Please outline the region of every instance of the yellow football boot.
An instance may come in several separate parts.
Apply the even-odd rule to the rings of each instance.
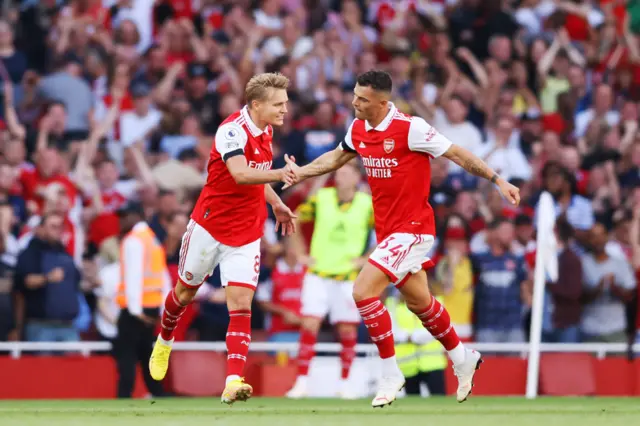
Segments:
[[[149,371],[152,378],[157,381],[164,379],[168,369],[169,363],[169,359],[172,348],[172,344],[166,344],[158,337],[153,349],[149,362]],[[173,338],[171,342],[173,342]]]
[[[227,383],[221,397],[221,402],[231,405],[237,401],[247,401],[252,395],[253,390],[252,386],[244,382],[244,378],[238,378],[240,379],[232,380],[228,383]]]

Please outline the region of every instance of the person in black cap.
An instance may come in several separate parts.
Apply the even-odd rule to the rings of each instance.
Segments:
[[[122,398],[130,398],[135,384],[136,364],[140,363],[146,385],[150,393],[155,396],[163,396],[164,392],[161,384],[151,378],[147,367],[155,338],[154,331],[165,295],[170,287],[170,281],[164,249],[144,219],[144,211],[142,205],[136,202],[128,202],[119,211],[121,244],[120,249],[120,272],[122,279],[118,292],[117,301],[122,309],[117,322],[118,334],[114,342],[113,353],[118,369],[117,397]]]

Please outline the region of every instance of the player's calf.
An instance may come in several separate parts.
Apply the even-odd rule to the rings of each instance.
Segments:
[[[321,318],[311,317],[307,316],[302,318],[300,334],[299,348],[297,360],[297,376],[293,387],[286,393],[286,397],[294,399],[304,398],[308,396],[308,374],[310,365],[312,360],[315,355],[315,345],[317,341],[317,335],[322,322]]]
[[[230,319],[226,336],[227,356],[227,384],[241,379],[247,359],[251,338],[251,303],[254,291],[249,288],[230,284],[226,289],[227,299],[227,304]]]
[[[482,362],[481,354],[476,351],[465,348],[461,342],[455,330],[451,324],[450,317],[445,307],[434,296],[429,296],[429,305],[425,308],[418,308],[415,298],[407,300],[407,305],[421,321],[423,326],[443,345],[454,365],[454,372],[458,379],[457,398],[458,402],[464,402],[472,392],[474,375]]]

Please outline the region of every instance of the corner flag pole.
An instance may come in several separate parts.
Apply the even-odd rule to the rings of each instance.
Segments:
[[[557,280],[556,238],[554,233],[555,221],[555,209],[553,200],[551,195],[545,191],[540,196],[537,213],[537,235],[532,308],[532,314],[530,330],[530,339],[528,363],[526,391],[527,400],[537,398],[538,390],[540,354],[540,349],[544,303],[545,283],[547,273],[552,281]]]

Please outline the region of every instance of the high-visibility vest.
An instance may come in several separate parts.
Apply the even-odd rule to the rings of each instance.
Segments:
[[[123,239],[120,248],[120,282],[118,294],[116,299],[121,308],[126,307],[127,303],[125,283],[124,280],[126,264],[126,260],[123,251],[124,244],[127,239],[132,238],[138,239],[142,243],[143,249],[143,271],[142,308],[156,308],[161,306],[164,301],[163,294],[167,270],[165,250],[159,242],[151,229],[147,226],[130,231]]]
[[[436,339],[423,345],[419,345],[412,343],[397,343],[395,346],[396,356],[400,368],[405,377],[412,377],[421,372],[427,372],[445,369],[448,364],[447,358],[442,351],[441,345]],[[410,334],[422,328],[421,320],[407,308],[405,303],[400,302],[394,297],[388,297],[385,304],[397,327]],[[416,356],[417,352],[438,352]]]
[[[371,196],[362,192],[356,192],[354,198],[346,210],[340,206],[336,187],[327,187],[319,190],[316,195],[316,213],[313,236],[310,247],[310,256],[316,260],[310,271],[319,276],[335,278],[342,275],[344,281],[352,281],[359,271],[354,269],[353,260],[363,255],[366,251],[370,229],[370,219],[372,215],[372,201]]]

